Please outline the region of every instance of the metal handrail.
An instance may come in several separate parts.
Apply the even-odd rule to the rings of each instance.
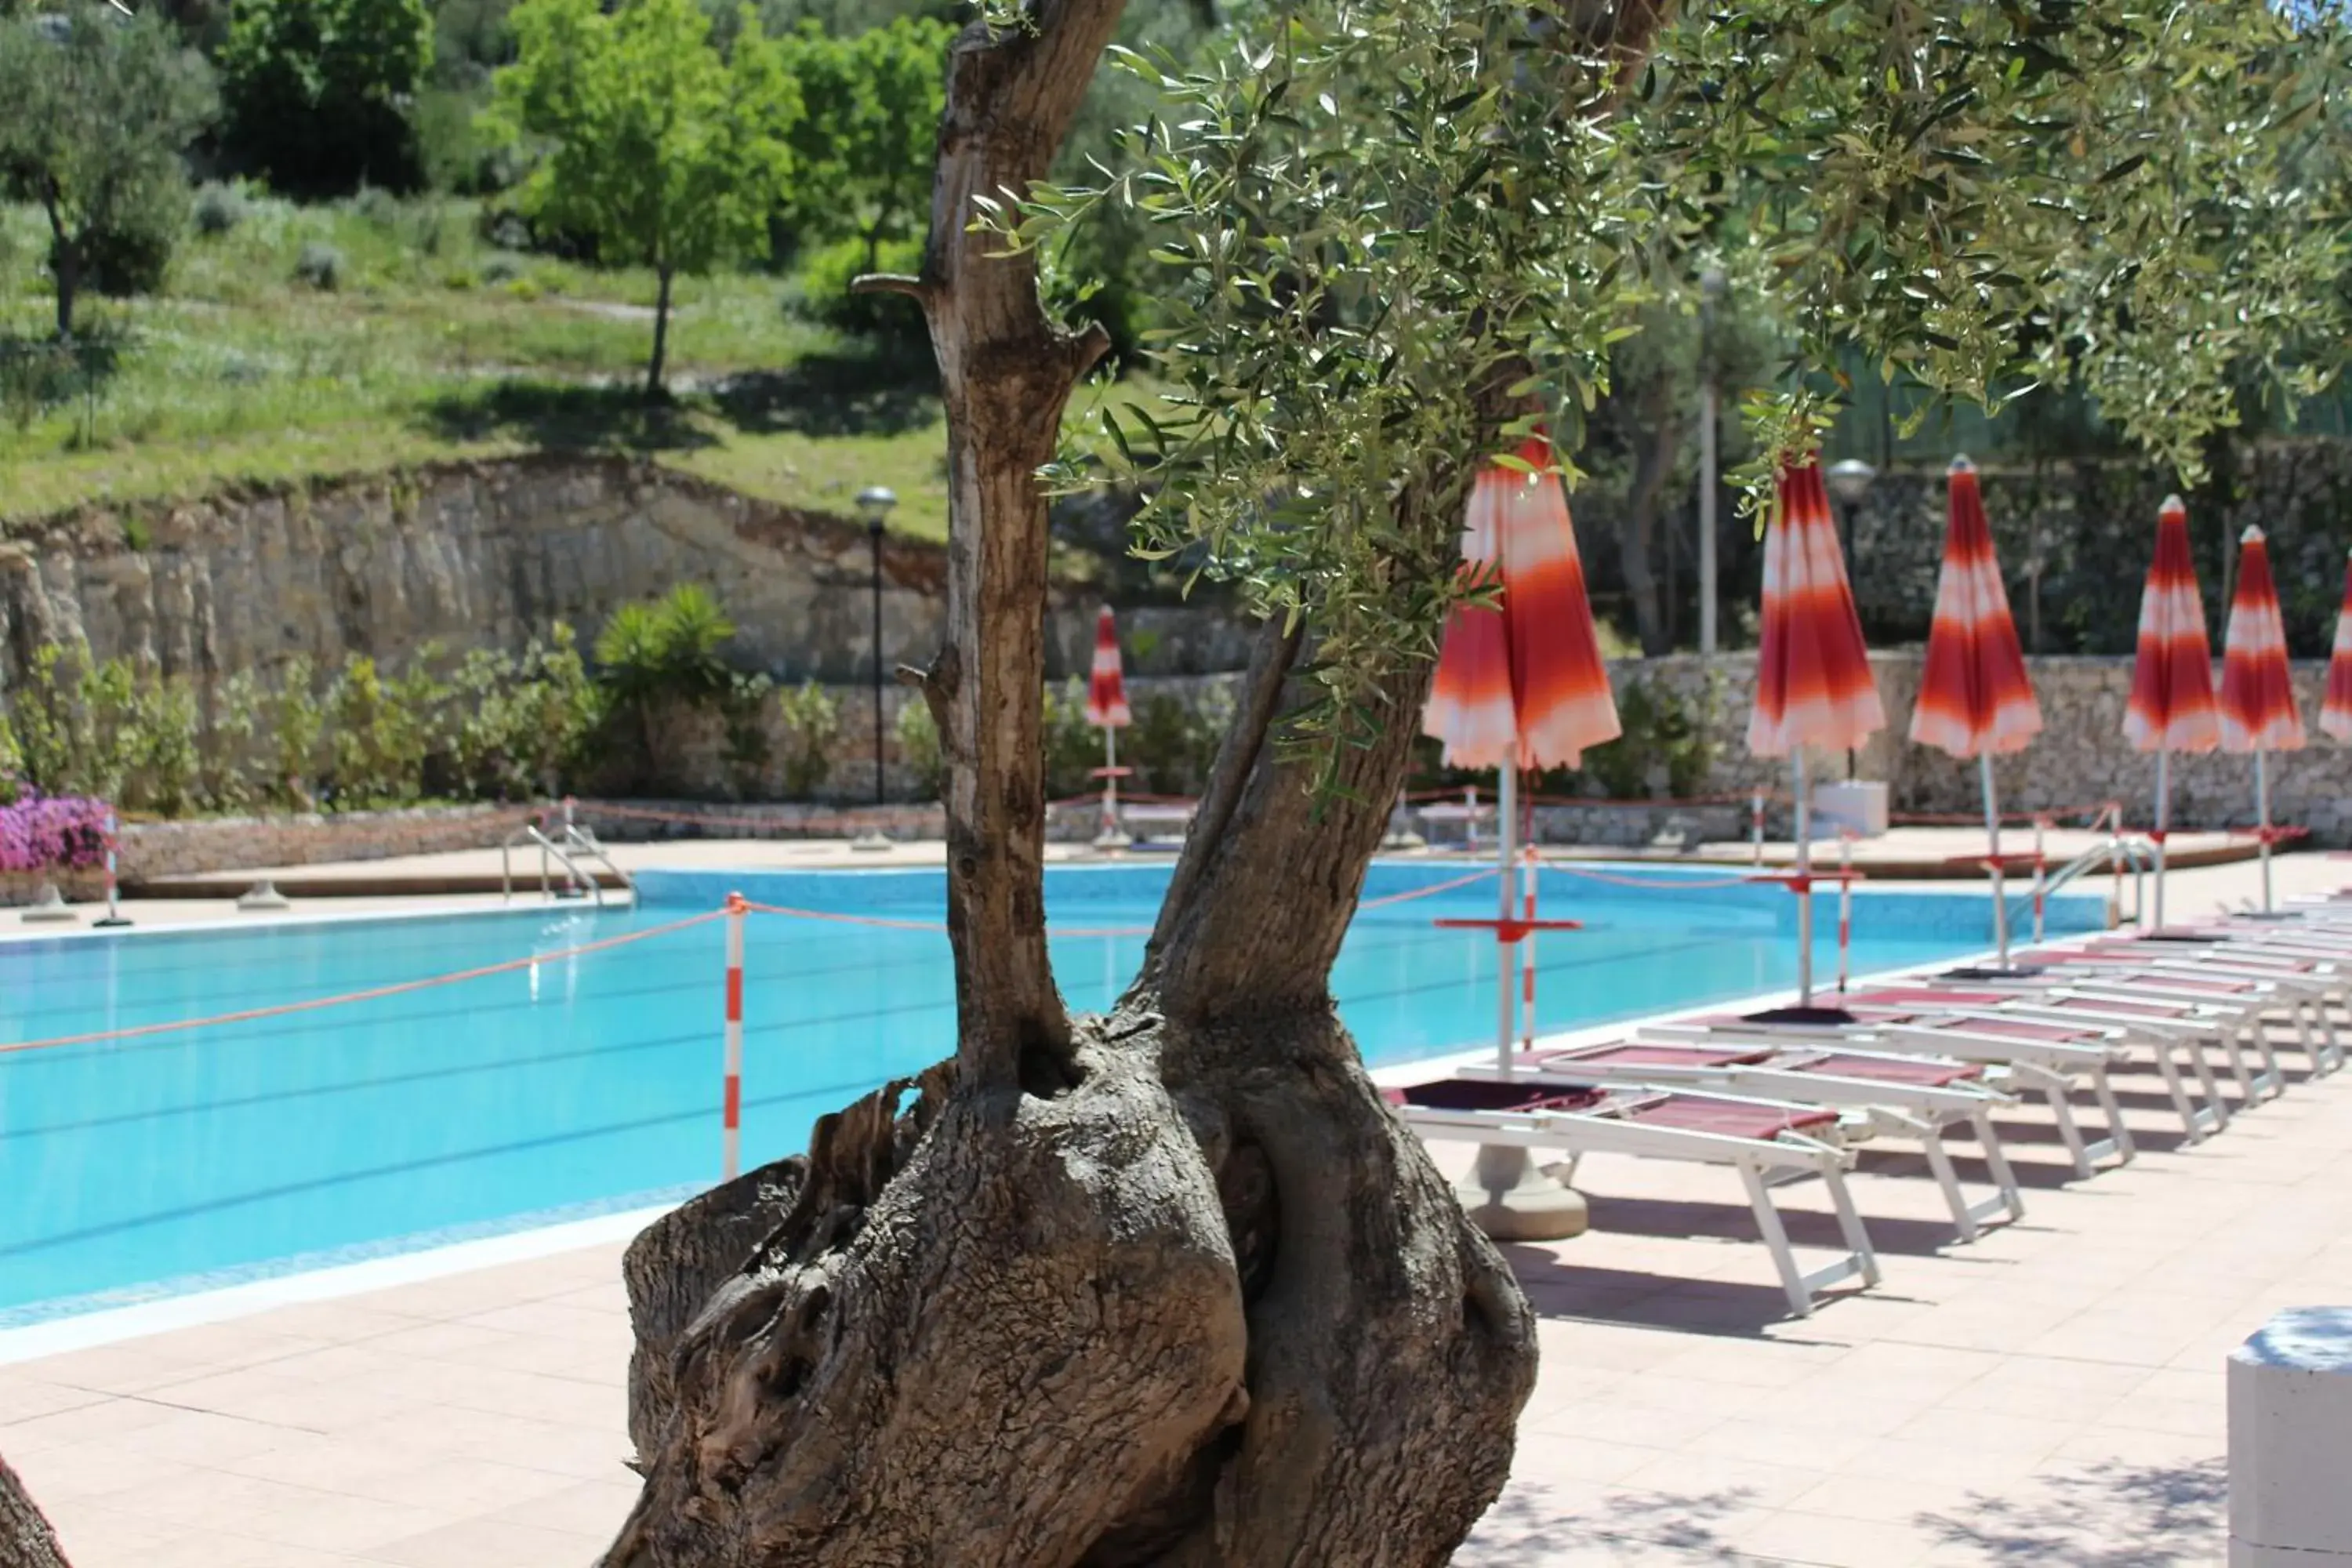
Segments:
[[[634,882],[626,871],[614,860],[593,831],[572,823],[565,823],[563,846],[582,852],[583,858],[600,863],[634,896]]]
[[[502,901],[512,900],[511,850],[518,842],[536,843],[541,848],[541,883],[542,898],[554,898],[550,872],[550,857],[563,866],[573,886],[584,886],[598,907],[603,907],[603,891],[600,882],[583,871],[564,847],[546,837],[536,825],[527,824],[501,842]]]
[[[2134,897],[2132,924],[2142,924],[2147,908],[2145,875],[2155,868],[2153,847],[2144,840],[2116,832],[2111,833],[2106,842],[2091,846],[2052,875],[2043,885],[2043,897],[2056,893],[2070,882],[2103,866],[2116,871],[2121,864],[2128,864],[2133,871]]]

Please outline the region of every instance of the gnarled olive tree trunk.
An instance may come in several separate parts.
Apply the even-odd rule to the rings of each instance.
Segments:
[[[1023,191],[1045,174],[1120,10],[1119,0],[1037,0],[1027,31],[968,31],[953,47],[929,252],[920,279],[880,280],[924,307],[948,393],[951,481],[949,639],[922,679],[951,764],[947,885],[961,1025],[954,1058],[821,1121],[807,1154],[749,1174],[658,1221],[631,1248],[626,1267],[637,1335],[630,1416],[645,1489],[605,1561],[609,1568],[805,1565],[1439,1564],[1504,1485],[1536,1358],[1532,1318],[1507,1268],[1366,1077],[1330,998],[1328,978],[1404,768],[1429,675],[1424,662],[1391,669],[1372,744],[1341,753],[1339,792],[1313,795],[1268,740],[1295,689],[1301,642],[1268,628],[1135,985],[1108,1017],[1071,1017],[1049,969],[1043,894],[1042,636],[1047,527],[1034,471],[1052,457],[1066,395],[1104,345],[1055,331],[1039,310],[1034,268],[968,230],[975,195]]]
[[[56,1535],[4,1458],[0,1459],[0,1568],[69,1568]]]

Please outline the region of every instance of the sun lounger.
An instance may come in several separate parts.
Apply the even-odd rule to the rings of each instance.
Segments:
[[[2249,1080],[2237,1046],[2240,1020],[2233,1013],[2215,1011],[2210,996],[2156,994],[2153,986],[2105,987],[2068,977],[1987,979],[1971,978],[1909,983],[1852,999],[1853,1005],[1886,1005],[1921,1015],[1895,1026],[1896,1037],[1932,1050],[1952,1022],[1977,1027],[1984,1019],[1998,1018],[2116,1031],[2123,1041],[2145,1043],[2191,1142],[2226,1127],[2231,1114],[2205,1052],[2208,1043],[2219,1043],[2231,1052],[2242,1081]],[[2201,1096],[2191,1096],[2175,1052],[2182,1056]]]
[[[2098,1007],[2127,1006],[2151,1028],[2193,1040],[2191,1062],[2205,1071],[2204,1043],[2217,1044],[2223,1049],[2247,1107],[2284,1092],[2284,1080],[2262,1021],[2266,1012],[2286,1010],[2301,1024],[2298,997],[2274,979],[2250,979],[2214,967],[2201,969],[2131,955],[2074,950],[2063,960],[2045,948],[2032,968],[2004,973],[1978,970],[1952,971],[1948,979],[2035,999],[2054,990]],[[2259,1072],[2249,1067],[2248,1045],[2263,1061]]]
[[[2330,1004],[2352,1009],[2352,962],[2215,937],[2209,940],[2177,938],[2105,939],[2078,945],[2036,948],[2018,955],[2020,965],[2081,973],[2088,984],[2113,990],[2120,984],[2117,970],[2136,972],[2126,988],[2137,995],[2155,990],[2198,996],[2217,1006],[2242,1006],[2248,1014],[2244,1031],[2264,1060],[2263,1087],[2283,1090],[2275,1057],[2261,1018],[2272,1010],[2284,1014],[2316,1077],[2336,1069],[2344,1055],[2327,1010]]]
[[[2003,1010],[2009,999],[1992,993],[1935,992],[1907,988],[1844,997],[1851,1021],[1841,1024],[1772,1022],[1735,1015],[1715,1015],[1643,1027],[1637,1037],[1643,1041],[1698,1040],[1767,1046],[1814,1044],[2004,1066],[2013,1086],[2042,1095],[2078,1175],[2088,1179],[2103,1160],[2128,1163],[2137,1152],[2110,1082],[2110,1071],[2130,1057],[2121,1026],[2087,1020],[2032,1017]],[[2076,1086],[2087,1087],[2103,1120],[2103,1136],[2087,1137],[2072,1100]],[[2170,1041],[2158,1047],[2168,1070]]]
[[[1463,1077],[1575,1087],[1612,1084],[1690,1088],[1835,1108],[1864,1117],[1868,1134],[1916,1140],[1951,1211],[1960,1241],[1976,1240],[1984,1221],[2001,1214],[2012,1220],[2023,1216],[2022,1196],[1990,1117],[1993,1108],[2016,1104],[2015,1098],[1986,1082],[1987,1064],[1885,1052],[1849,1051],[1804,1046],[1752,1046],[1634,1040],[1522,1054],[1516,1058],[1508,1079],[1496,1067],[1465,1068]],[[1944,1142],[1946,1131],[1958,1124],[1974,1131],[1997,1190],[1992,1196],[1971,1204],[1961,1186]]]
[[[2326,1036],[2328,1051],[2340,1056],[2326,1010],[2328,1004],[2352,1011],[2352,927],[2334,933],[2314,928],[2282,927],[2268,921],[2215,923],[2176,930],[2161,936],[2104,936],[2080,944],[2081,950],[2105,955],[2138,956],[2192,972],[2221,972],[2245,978],[2272,981],[2305,999]],[[2050,951],[2063,952],[2075,949],[2061,947]]]
[[[1759,1228],[1794,1312],[1809,1316],[1820,1289],[1852,1278],[1874,1286],[1880,1278],[1874,1253],[1843,1178],[1852,1156],[1835,1141],[1838,1114],[1823,1107],[1686,1091],[1578,1088],[1449,1079],[1386,1092],[1406,1121],[1423,1138],[1559,1150],[1571,1166],[1593,1152],[1733,1167],[1740,1173]],[[1822,1179],[1848,1250],[1837,1261],[1808,1273],[1799,1266],[1769,1187],[1809,1175]]]

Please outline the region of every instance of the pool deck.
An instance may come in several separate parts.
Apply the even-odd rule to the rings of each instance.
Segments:
[[[257,879],[268,879],[294,902],[293,916],[413,909],[428,898],[439,907],[488,909],[501,905],[502,853],[493,848],[301,866],[259,867],[172,878],[128,892],[123,912],[139,925],[230,919],[247,922],[281,917],[237,910],[234,900]],[[776,870],[841,869],[942,866],[945,846],[938,841],[899,842],[881,850],[863,851],[840,839],[681,839],[610,846],[613,861],[629,873],[654,867]],[[1881,883],[1981,879],[1965,859],[1983,851],[1985,836],[1977,828],[1906,826],[1853,845],[1854,867]],[[2192,890],[2206,886],[2190,874],[2217,868],[2242,874],[2212,884],[2253,892],[2249,842],[2222,834],[2183,832],[2170,845],[2180,887]],[[1752,850],[1745,844],[1712,843],[1688,853],[1545,846],[1544,857],[1563,861],[1638,860],[1718,875],[1749,866]],[[1173,858],[1164,849],[1104,855],[1083,844],[1048,844],[1046,859],[1054,864],[1164,863]],[[97,904],[79,904],[77,925],[34,925],[0,910],[0,937],[79,929],[102,911]],[[2060,829],[2048,835],[2046,849],[2053,868],[2101,841],[2092,834]],[[1492,857],[1491,845],[1475,856],[1443,845],[1391,853],[1391,858],[1454,862]],[[513,863],[518,902],[535,896],[537,863],[519,851]],[[1794,845],[1768,840],[1761,855],[1767,868],[1792,864]],[[2030,849],[2031,837],[2017,833],[2003,841],[2011,854]],[[2326,863],[2327,856],[2309,854],[2282,858],[2281,864]],[[1813,848],[1819,864],[1832,862],[1835,846],[1818,842]],[[2095,874],[2076,888],[2104,888],[2108,879]],[[2352,879],[2352,860],[2338,868]],[[2210,901],[2176,907],[2209,909]]]
[[[2141,1156],[2087,1183],[2066,1180],[2048,1122],[2022,1110],[2002,1121],[2028,1192],[2028,1216],[1965,1247],[1948,1245],[1948,1218],[1914,1157],[1867,1153],[1854,1192],[1885,1263],[1885,1283],[1792,1322],[1729,1173],[1594,1156],[1579,1174],[1593,1205],[1594,1233],[1565,1244],[1509,1249],[1540,1318],[1543,1373],[1522,1421],[1513,1484],[1455,1561],[1468,1568],[1601,1563],[2189,1565],[2222,1558],[2223,1356],[2280,1308],[2352,1300],[2352,1071],[2305,1084],[2290,1052],[2290,1091],[2191,1150],[2157,1112],[2154,1075],[2118,1077]],[[77,1568],[574,1568],[593,1559],[632,1500],[622,1392],[629,1343],[615,1235],[551,1252],[528,1237],[388,1266],[406,1278],[325,1300],[316,1278],[247,1291],[234,1318],[163,1329],[220,1308],[196,1300],[131,1320],[153,1331],[17,1360],[0,1334],[0,1448],[54,1520]],[[2251,896],[2250,866],[2182,872],[2171,902],[2184,915]],[[1801,1247],[1833,1235],[1819,1190],[1800,1184],[1779,1194]],[[2283,893],[2352,881],[2352,865],[2306,854],[2280,861]],[[1449,1167],[1467,1166],[1467,1149],[1438,1146]]]

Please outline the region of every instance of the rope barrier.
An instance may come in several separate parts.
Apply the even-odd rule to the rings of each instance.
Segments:
[[[559,960],[580,956],[666,935],[722,918],[728,911],[722,908],[644,930],[530,956],[440,975],[396,983],[350,993],[206,1016],[18,1042],[0,1042],[0,1055],[153,1036],[247,1022],[376,1000],[528,969]]]
[[[1757,879],[1750,874],[1745,873],[1716,878],[1643,878],[1604,872],[1582,867],[1559,863],[1543,863],[1541,869],[1609,885],[1651,890],[1708,889],[1750,885]]]

